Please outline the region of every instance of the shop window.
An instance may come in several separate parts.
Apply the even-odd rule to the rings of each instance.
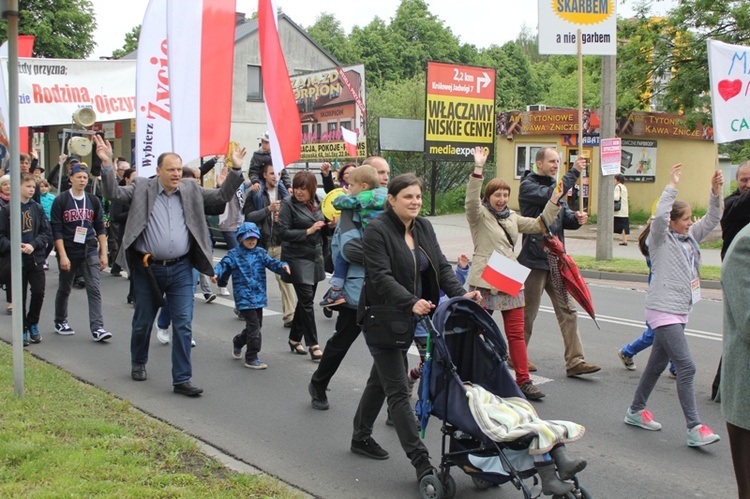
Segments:
[[[517,179],[521,178],[527,169],[532,170],[535,163],[535,158],[537,153],[541,148],[546,147],[556,148],[554,144],[535,144],[531,145],[517,145],[516,147],[515,170],[514,175]]]
[[[263,101],[263,93],[261,73],[261,66],[248,65],[247,78],[247,101]]]

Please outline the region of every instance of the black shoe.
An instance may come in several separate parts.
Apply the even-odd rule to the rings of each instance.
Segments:
[[[195,397],[199,396],[203,393],[203,389],[194,386],[188,381],[180,384],[174,385],[173,389],[175,393],[181,394],[190,397]]]
[[[350,449],[353,453],[362,455],[373,459],[382,460],[388,459],[389,455],[372,437],[367,437],[364,441],[352,440]]]
[[[147,380],[147,373],[144,365],[132,365],[131,376],[133,380],[138,381],[143,381]]]
[[[323,313],[325,317],[330,318],[332,318],[333,314],[333,310],[331,308],[325,307],[323,309]]]
[[[421,482],[422,478],[430,474],[435,474],[436,471],[430,462],[429,455],[426,453],[419,455],[412,460],[412,465],[414,466],[416,473],[418,482]]]
[[[85,288],[85,280],[81,278],[82,279],[76,279],[74,282],[74,286],[79,289],[81,289]]]
[[[329,404],[327,400],[327,396],[324,389],[322,392],[316,389],[311,381],[308,386],[308,390],[311,397],[311,404],[314,409],[319,410],[329,410]]]
[[[131,304],[135,303],[133,296],[129,295],[127,295],[126,300],[128,304]]]

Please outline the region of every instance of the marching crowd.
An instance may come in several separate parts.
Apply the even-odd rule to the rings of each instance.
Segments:
[[[63,156],[45,180],[36,157],[21,155],[21,192],[10,192],[9,176],[0,177],[0,258],[10,258],[10,203],[20,202],[22,216],[23,296],[14,300],[7,285],[8,313],[23,313],[24,346],[42,341],[39,327],[49,256],[53,250],[59,270],[54,317],[54,330],[62,336],[76,333],[68,322],[68,302],[73,286],[85,287],[89,306],[89,328],[95,342],[112,338],[103,321],[99,275],[110,265],[115,276],[125,269],[131,282],[127,301],[134,304],[131,338],[131,376],[134,381],[146,381],[150,336],[156,320],[158,340],[172,344],[172,380],[174,392],[194,398],[204,391],[193,383],[191,356],[193,301],[198,281],[207,303],[216,299],[206,275],[223,290],[231,278],[237,316],[244,320],[244,328],[232,338],[232,355],[251,369],[268,368],[261,359],[263,310],[267,303],[266,268],[276,274],[290,351],[319,363],[308,385],[313,409],[328,410],[327,387],[351,345],[362,331],[374,362],[355,415],[350,451],[379,460],[390,456],[372,437],[373,424],[384,403],[404,451],[415,468],[418,480],[435,471],[417,430],[410,396],[420,368],[409,370],[406,353],[413,340],[425,353],[411,316],[429,314],[443,296],[476,299],[488,313],[501,315],[517,385],[529,401],[545,397],[528,374],[536,370],[527,353],[543,292],[550,297],[563,339],[566,374],[571,378],[598,372],[601,367],[587,362],[578,328],[576,307],[559,287],[540,241],[546,232],[564,241],[564,231],[577,229],[587,222],[587,213],[574,211],[561,200],[587,165],[582,157],[557,181],[560,157],[553,148],[541,148],[535,159],[536,171],[525,174],[518,193],[519,214],[508,207],[512,187],[501,179],[492,179],[483,189],[486,154],[477,147],[465,199],[466,217],[473,241],[473,256],[462,259],[456,272],[449,266],[429,221],[419,215],[422,207],[422,182],[408,173],[391,178],[388,162],[377,155],[339,169],[337,180],[344,193],[332,203],[341,213],[337,220],[326,220],[316,194],[317,178],[309,171],[299,171],[291,179],[283,168],[278,175],[271,160],[267,134],[250,161],[247,180],[242,171],[247,151],[235,147],[217,176],[217,188],[205,188],[196,180],[217,165],[213,159],[196,172],[184,167],[177,153],[163,153],[158,159],[155,177],[138,177],[125,159],[114,158],[110,143],[95,135],[94,140],[102,174],[98,179],[80,158]],[[735,258],[730,245],[733,238],[748,240],[750,161],[737,171],[738,189],[725,202],[719,197],[724,179],[718,171],[712,178],[708,214],[694,221],[689,205],[676,199],[682,165],[675,165],[639,246],[650,264],[651,282],[646,299],[646,338],[617,352],[625,368],[635,370],[633,355],[653,342],[652,352],[624,419],[627,424],[654,431],[662,427],[645,407],[656,383],[670,360],[691,446],[704,446],[720,439],[697,415],[694,385],[695,367],[683,333],[693,304],[700,300],[700,241],[721,221],[728,260]],[[749,402],[729,370],[742,350],[737,348],[723,359],[721,401],[725,404],[735,470],[746,469],[750,446]],[[494,251],[532,269],[521,292],[513,296],[493,287],[481,277]],[[206,214],[217,214],[229,252],[214,266]],[[333,335],[322,348],[316,331],[315,307],[338,314]],[[326,193],[336,188],[330,165],[320,169]],[[314,302],[318,285],[330,271],[330,286],[319,305]],[[627,245],[627,210],[620,207],[618,231]],[[740,490],[750,494],[748,478],[737,473]],[[405,341],[393,344],[393,336],[403,330]],[[519,255],[513,252],[519,237],[524,238]],[[627,204],[627,191],[619,190],[620,200]],[[50,184],[59,187],[57,196],[50,194]]]

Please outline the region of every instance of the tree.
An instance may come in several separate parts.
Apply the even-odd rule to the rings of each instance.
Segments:
[[[138,46],[139,36],[140,38],[141,25],[136,25],[130,32],[126,33],[124,43],[122,48],[114,51],[113,52],[111,57],[114,59],[119,59],[132,52],[137,50]]]
[[[621,46],[622,53],[618,55],[618,86],[626,89],[635,88],[643,107],[656,101],[656,109],[671,112],[684,112],[690,120],[700,119],[704,122],[711,122],[708,114],[702,111],[710,109],[710,102],[707,54],[707,39],[714,39],[733,44],[747,45],[750,40],[750,3],[745,0],[681,0],[676,8],[670,10],[667,18],[651,18],[649,4],[641,5],[635,18],[620,23],[620,38],[628,41]]]
[[[427,4],[422,0],[402,0],[390,25],[390,30],[395,42],[399,48],[397,53],[400,60],[399,69],[399,76],[409,78],[425,70],[427,61],[458,62],[459,58],[459,41],[444,24],[444,22],[429,12]]]
[[[358,62],[351,44],[344,31],[339,20],[333,14],[323,13],[317,17],[315,24],[306,29],[307,33],[326,50],[330,53],[343,65],[349,65]]]
[[[356,60],[365,64],[367,81],[373,86],[380,86],[385,82],[399,80],[399,59],[397,53],[399,48],[394,41],[387,26],[381,18],[375,17],[365,28],[353,27],[350,37]]]
[[[19,34],[35,36],[33,56],[37,57],[79,59],[87,57],[94,49],[93,33],[96,27],[96,23],[92,4],[90,0],[19,0]],[[5,41],[7,37],[7,23],[0,23],[0,41]]]

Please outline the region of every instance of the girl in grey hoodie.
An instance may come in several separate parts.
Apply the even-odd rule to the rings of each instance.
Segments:
[[[702,219],[693,223],[691,206],[684,202],[675,200],[681,175],[681,163],[672,167],[670,183],[665,188],[658,203],[646,240],[652,264],[653,277],[646,297],[646,320],[654,330],[654,342],[647,366],[642,375],[633,400],[626,414],[625,423],[654,431],[662,428],[645,406],[655,385],[671,358],[674,362],[677,373],[677,392],[688,429],[687,445],[695,447],[707,445],[719,441],[720,437],[707,426],[702,424],[696,409],[694,387],[694,377],[696,369],[689,351],[684,331],[692,305],[700,300],[700,241],[708,235],[719,222],[722,210],[721,188],[723,181],[722,173],[716,170],[711,181],[711,192],[707,213]]]

